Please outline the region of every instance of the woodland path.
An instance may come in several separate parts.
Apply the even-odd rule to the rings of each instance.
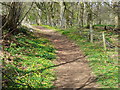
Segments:
[[[81,48],[77,46],[73,41],[69,40],[66,36],[62,35],[57,32],[53,30],[47,29],[40,26],[34,26],[34,28],[40,29],[40,32],[42,32],[38,35],[43,36],[49,39],[54,45],[54,46],[57,50],[57,54],[58,58],[57,59],[54,63],[56,64],[56,70],[55,68],[57,78],[56,79],[54,82],[54,85],[58,88],[77,88],[81,90],[82,89],[89,88],[89,89],[92,88],[91,90],[96,90],[94,89],[98,87],[98,86],[95,82],[95,76],[92,74],[91,69],[88,64],[88,60],[87,62],[86,58],[80,49]]]

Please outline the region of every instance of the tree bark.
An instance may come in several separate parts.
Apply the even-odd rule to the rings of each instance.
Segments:
[[[63,27],[64,23],[63,20],[64,20],[63,16],[64,18],[64,9],[65,7],[62,0],[60,3],[60,27]]]

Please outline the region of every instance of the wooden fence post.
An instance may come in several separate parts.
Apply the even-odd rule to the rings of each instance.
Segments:
[[[105,36],[104,32],[102,32],[103,42],[104,49],[106,52],[106,43]]]
[[[115,46],[115,52],[117,52],[117,53],[116,57],[118,61],[118,48],[119,47]]]
[[[0,71],[0,81],[2,81],[2,63],[4,56],[3,52],[3,48],[2,41],[3,43],[2,34],[2,29],[0,29],[0,68],[1,66]],[[2,88],[1,85],[2,87],[2,82],[0,82],[0,89],[2,89]],[[1,26],[1,25],[0,24],[0,26]]]

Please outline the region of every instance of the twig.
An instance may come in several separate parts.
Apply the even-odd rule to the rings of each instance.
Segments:
[[[0,3],[1,4],[5,6],[9,6],[7,7],[13,8],[9,5],[5,3],[1,2]]]
[[[23,17],[18,23],[17,25],[21,25],[20,24],[29,12],[33,6],[33,1],[31,5],[31,6],[28,10]]]

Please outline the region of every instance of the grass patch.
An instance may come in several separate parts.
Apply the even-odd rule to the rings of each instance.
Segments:
[[[63,30],[58,29],[58,30],[56,29],[54,29],[64,35],[68,36],[70,39],[75,41],[80,47],[84,53],[86,55],[87,55],[89,62],[89,64],[92,68],[93,72],[97,77],[98,75],[97,83],[101,84],[101,88],[118,88],[118,63],[117,59],[113,58],[111,58],[109,54],[105,52],[102,45],[100,44],[102,43],[90,43],[87,37],[87,33],[85,33],[81,35],[79,33],[75,33],[79,31],[76,29],[72,29],[73,28],[69,29]],[[111,52],[111,51],[115,52],[112,50],[107,50],[107,52]],[[106,34],[106,36],[108,38],[107,36],[109,36],[109,34]],[[111,33],[111,32],[109,33],[113,35],[115,35]],[[100,42],[99,40],[98,42]]]
[[[50,42],[50,41],[45,38],[41,37],[36,37],[33,33],[29,33],[29,35],[26,35],[22,33],[20,33],[10,37],[10,39],[11,39],[9,43],[11,45],[7,46],[4,46],[6,54],[3,63],[4,67],[3,68],[3,72],[6,74],[3,74],[3,87],[12,88],[51,88],[53,87],[53,83],[51,82],[55,79],[55,75],[53,69],[54,69],[53,67],[51,68],[49,67],[54,65],[53,62],[53,61],[56,57],[55,53],[55,49],[54,48]],[[5,43],[7,43],[6,41]],[[47,68],[48,66],[49,68]],[[21,29],[22,31],[22,28]]]

